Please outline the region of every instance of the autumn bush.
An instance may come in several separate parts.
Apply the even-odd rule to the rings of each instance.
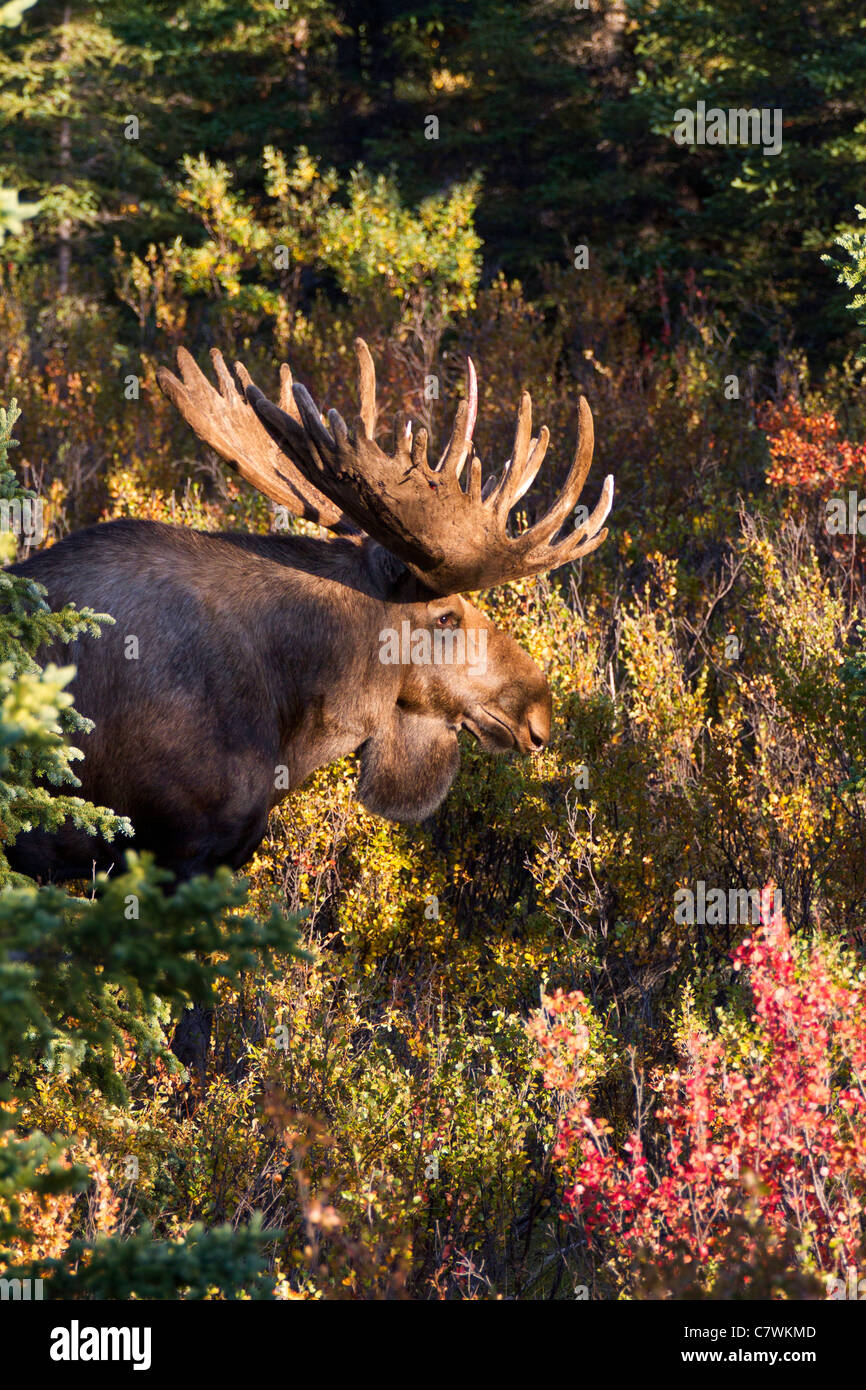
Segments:
[[[808,944],[796,939],[766,893],[761,927],[738,946],[732,957],[735,997],[710,1028],[687,1000],[679,1021],[676,1062],[639,1078],[635,1130],[623,1140],[590,1100],[588,1004],[581,993],[547,997],[531,1024],[546,1085],[569,1099],[569,1106],[558,1125],[555,1155],[564,1172],[567,1219],[579,1225],[599,1264],[659,1296],[762,1297],[773,1295],[821,1297],[821,1276],[842,1276],[863,1263],[862,1213],[866,1186],[866,1057],[862,1024],[865,983],[855,958],[821,937]]]

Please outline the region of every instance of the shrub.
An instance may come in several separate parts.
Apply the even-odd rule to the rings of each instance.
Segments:
[[[619,1140],[605,1119],[595,1113],[580,1066],[589,1048],[586,1002],[579,996],[554,998],[533,1023],[547,1085],[565,1093],[578,1088],[578,1097],[560,1123],[555,1153],[564,1173],[568,1211],[601,1256],[627,1269],[634,1280],[649,1263],[662,1284],[691,1264],[690,1284],[706,1293],[721,1277],[732,1288],[730,1258],[736,1248],[743,1298],[757,1279],[762,1297],[761,1251],[786,1252],[776,1271],[776,1292],[797,1287],[798,1275],[837,1274],[862,1261],[866,1188],[866,1042],[862,1027],[866,985],[853,958],[818,938],[809,946],[794,940],[781,914],[770,909],[768,889],[763,924],[734,952],[733,965],[748,993],[742,1014],[730,1008],[714,1035],[687,1010],[680,1025],[678,1064],[654,1072],[638,1090],[637,1126],[628,1139]]]

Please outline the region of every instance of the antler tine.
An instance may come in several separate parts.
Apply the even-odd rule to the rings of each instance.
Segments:
[[[476,369],[471,358],[467,354],[466,369],[467,398],[469,406],[468,418],[466,424],[466,432],[464,450],[456,470],[456,477],[460,477],[466,459],[471,454],[475,427],[477,421],[478,399],[478,390]]]
[[[354,348],[358,365],[359,413],[368,439],[374,439],[377,415],[375,366],[366,341],[359,337],[354,340]]]
[[[189,352],[184,347],[178,347],[176,355],[177,363],[181,378],[180,382],[168,369],[161,367],[157,369],[158,382],[172,403],[176,403],[175,397],[193,403],[193,393],[202,392],[204,387],[212,391],[206,378]]]
[[[516,502],[522,498],[531,486],[539,470],[546,453],[549,441],[549,432],[546,426],[541,429],[538,437],[531,439],[525,467],[521,475],[511,473],[513,464],[511,457],[507,460],[501,472],[490,475],[483,485],[482,500],[486,501],[501,489],[510,481],[508,500],[502,510],[506,514],[512,510]]]
[[[221,354],[214,348],[215,362],[222,392],[217,394],[189,352],[181,346],[176,353],[180,380],[164,367],[157,368],[157,380],[163,392],[199,435],[229,461],[234,461],[225,451],[229,446],[227,433],[221,424],[221,412],[215,419],[207,409],[215,402],[233,404],[230,391],[226,393],[224,376],[228,376]],[[220,366],[224,374],[220,374]]]
[[[161,390],[177,408],[199,437],[228,462],[236,465],[242,476],[267,497],[297,514],[330,528],[342,527],[346,521],[340,509],[313,486],[306,476],[308,462],[303,458],[298,466],[277,445],[254,408],[252,397],[261,396],[242,364],[237,364],[238,375],[244,389],[243,394],[238,390],[219,349],[213,349],[210,354],[219,388],[215,389],[186,349],[181,347],[176,354],[180,379],[165,367],[158,368],[157,377]],[[298,455],[307,453],[307,437],[300,423],[292,421],[296,432],[295,445]]]
[[[309,444],[317,447],[320,453],[324,450],[326,457],[331,454],[335,448],[336,440],[323,425],[318,406],[307,389],[300,382],[293,385],[293,394]]]
[[[561,494],[545,515],[520,538],[531,546],[549,542],[559,531],[579,498],[591,465],[594,446],[594,429],[592,415],[586,399],[581,396],[579,402],[579,432],[574,459]]]
[[[480,459],[473,453],[470,468],[469,485],[467,491],[470,504],[475,507],[480,506],[483,500],[482,477],[482,467]]]
[[[458,405],[450,440],[435,470],[459,480],[471,448],[477,416],[478,397],[477,376],[471,357],[467,356],[466,367],[466,397]]]
[[[533,482],[539,470],[547,451],[550,435],[547,427],[543,426],[540,431],[538,437],[533,439],[530,446],[529,455],[521,480],[515,480],[515,490],[511,505],[524,496]]]
[[[288,364],[282,363],[280,369],[280,382],[279,409],[286,413],[300,425],[301,421],[292,393],[292,373]],[[267,399],[255,384],[243,363],[236,361],[234,365],[236,373],[244,389],[244,396],[252,406],[255,399]],[[212,350],[213,357],[216,350]],[[230,380],[227,373],[224,375]]]
[[[433,471],[444,476],[453,476],[459,479],[466,453],[466,427],[469,416],[469,403],[464,399],[459,402],[456,410],[449,442]]]
[[[292,402],[293,409],[292,414],[273,404],[253,382],[246,371],[238,363],[238,367],[245,390],[246,399],[268,431],[269,437],[277,439],[279,443],[288,443],[294,452],[305,457],[305,462],[310,453],[309,442],[293,397]]]
[[[396,465],[404,469],[410,462],[412,458],[412,446],[413,438],[411,422],[405,410],[399,410],[394,417],[393,434],[393,459]]]
[[[280,384],[279,407],[287,413],[300,424],[301,420],[293,394],[293,379],[291,370],[288,364],[282,363],[280,369]]]
[[[427,469],[428,465],[427,447],[428,445],[428,432],[422,426],[414,436],[412,443],[411,450],[412,463],[415,468]]]
[[[516,424],[511,458],[504,472],[502,482],[494,503],[499,513],[507,513],[514,494],[514,479],[519,483],[522,479],[527,461],[532,430],[532,414],[531,397],[525,390],[521,395]]]
[[[528,489],[535,477],[545,456],[549,440],[549,430],[543,426],[537,438],[532,438],[532,415],[531,398],[528,392],[522,392],[511,458],[507,462],[492,503],[497,512],[503,517],[507,516],[514,504]]]
[[[554,546],[546,546],[543,552],[537,559],[536,569],[553,569],[590,553],[599,547],[608,535],[608,529],[603,526],[612,506],[614,487],[613,475],[607,475],[599,501],[587,521]]]
[[[217,376],[221,394],[224,400],[234,403],[238,399],[239,394],[220,350],[212,347],[209,354]]]

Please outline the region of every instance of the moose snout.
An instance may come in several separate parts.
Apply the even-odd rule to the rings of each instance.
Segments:
[[[551,721],[550,704],[549,700],[537,702],[528,712],[519,731],[518,745],[522,752],[540,752],[549,743]]]

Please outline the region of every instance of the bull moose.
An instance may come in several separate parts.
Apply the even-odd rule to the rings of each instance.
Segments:
[[[13,567],[43,585],[52,608],[71,603],[113,615],[116,625],[45,656],[75,665],[74,705],[95,724],[83,741],[82,795],[131,818],[135,848],[148,850],[178,878],[247,862],[263,838],[270,810],[318,768],[350,753],[359,753],[358,797],[370,811],[396,821],[421,821],[443,801],[459,765],[458,731],[467,729],[487,751],[539,751],[549,740],[552,699],[543,672],[510,637],[460,595],[559,567],[593,551],[604,539],[614,485],[608,476],[593,514],[572,529],[573,511],[592,463],[593,417],[582,397],[577,451],[561,494],[542,518],[516,535],[508,534],[509,513],[533,481],[548,446],[548,430],[532,435],[530,396],[521,397],[511,458],[486,484],[472,443],[479,395],[472,360],[448,444],[436,467],[427,462],[427,433],[398,416],[392,454],[377,445],[374,363],[363,339],[355,340],[361,411],[351,426],[333,409],[326,425],[310,393],[282,366],[279,405],[268,400],[237,363],[238,388],[218,350],[211,353],[219,389],[214,388],[185,349],[178,350],[179,377],[160,368],[159,385],[199,436],[275,504],[333,531],[330,539],[284,534],[215,534],[143,520],[118,520],[82,529]],[[67,822],[54,834],[34,830],[20,837],[9,855],[16,869],[58,881],[113,867],[131,841],[99,842]],[[450,634],[452,660],[424,660],[439,634]],[[400,634],[395,648],[386,656],[382,634]]]

